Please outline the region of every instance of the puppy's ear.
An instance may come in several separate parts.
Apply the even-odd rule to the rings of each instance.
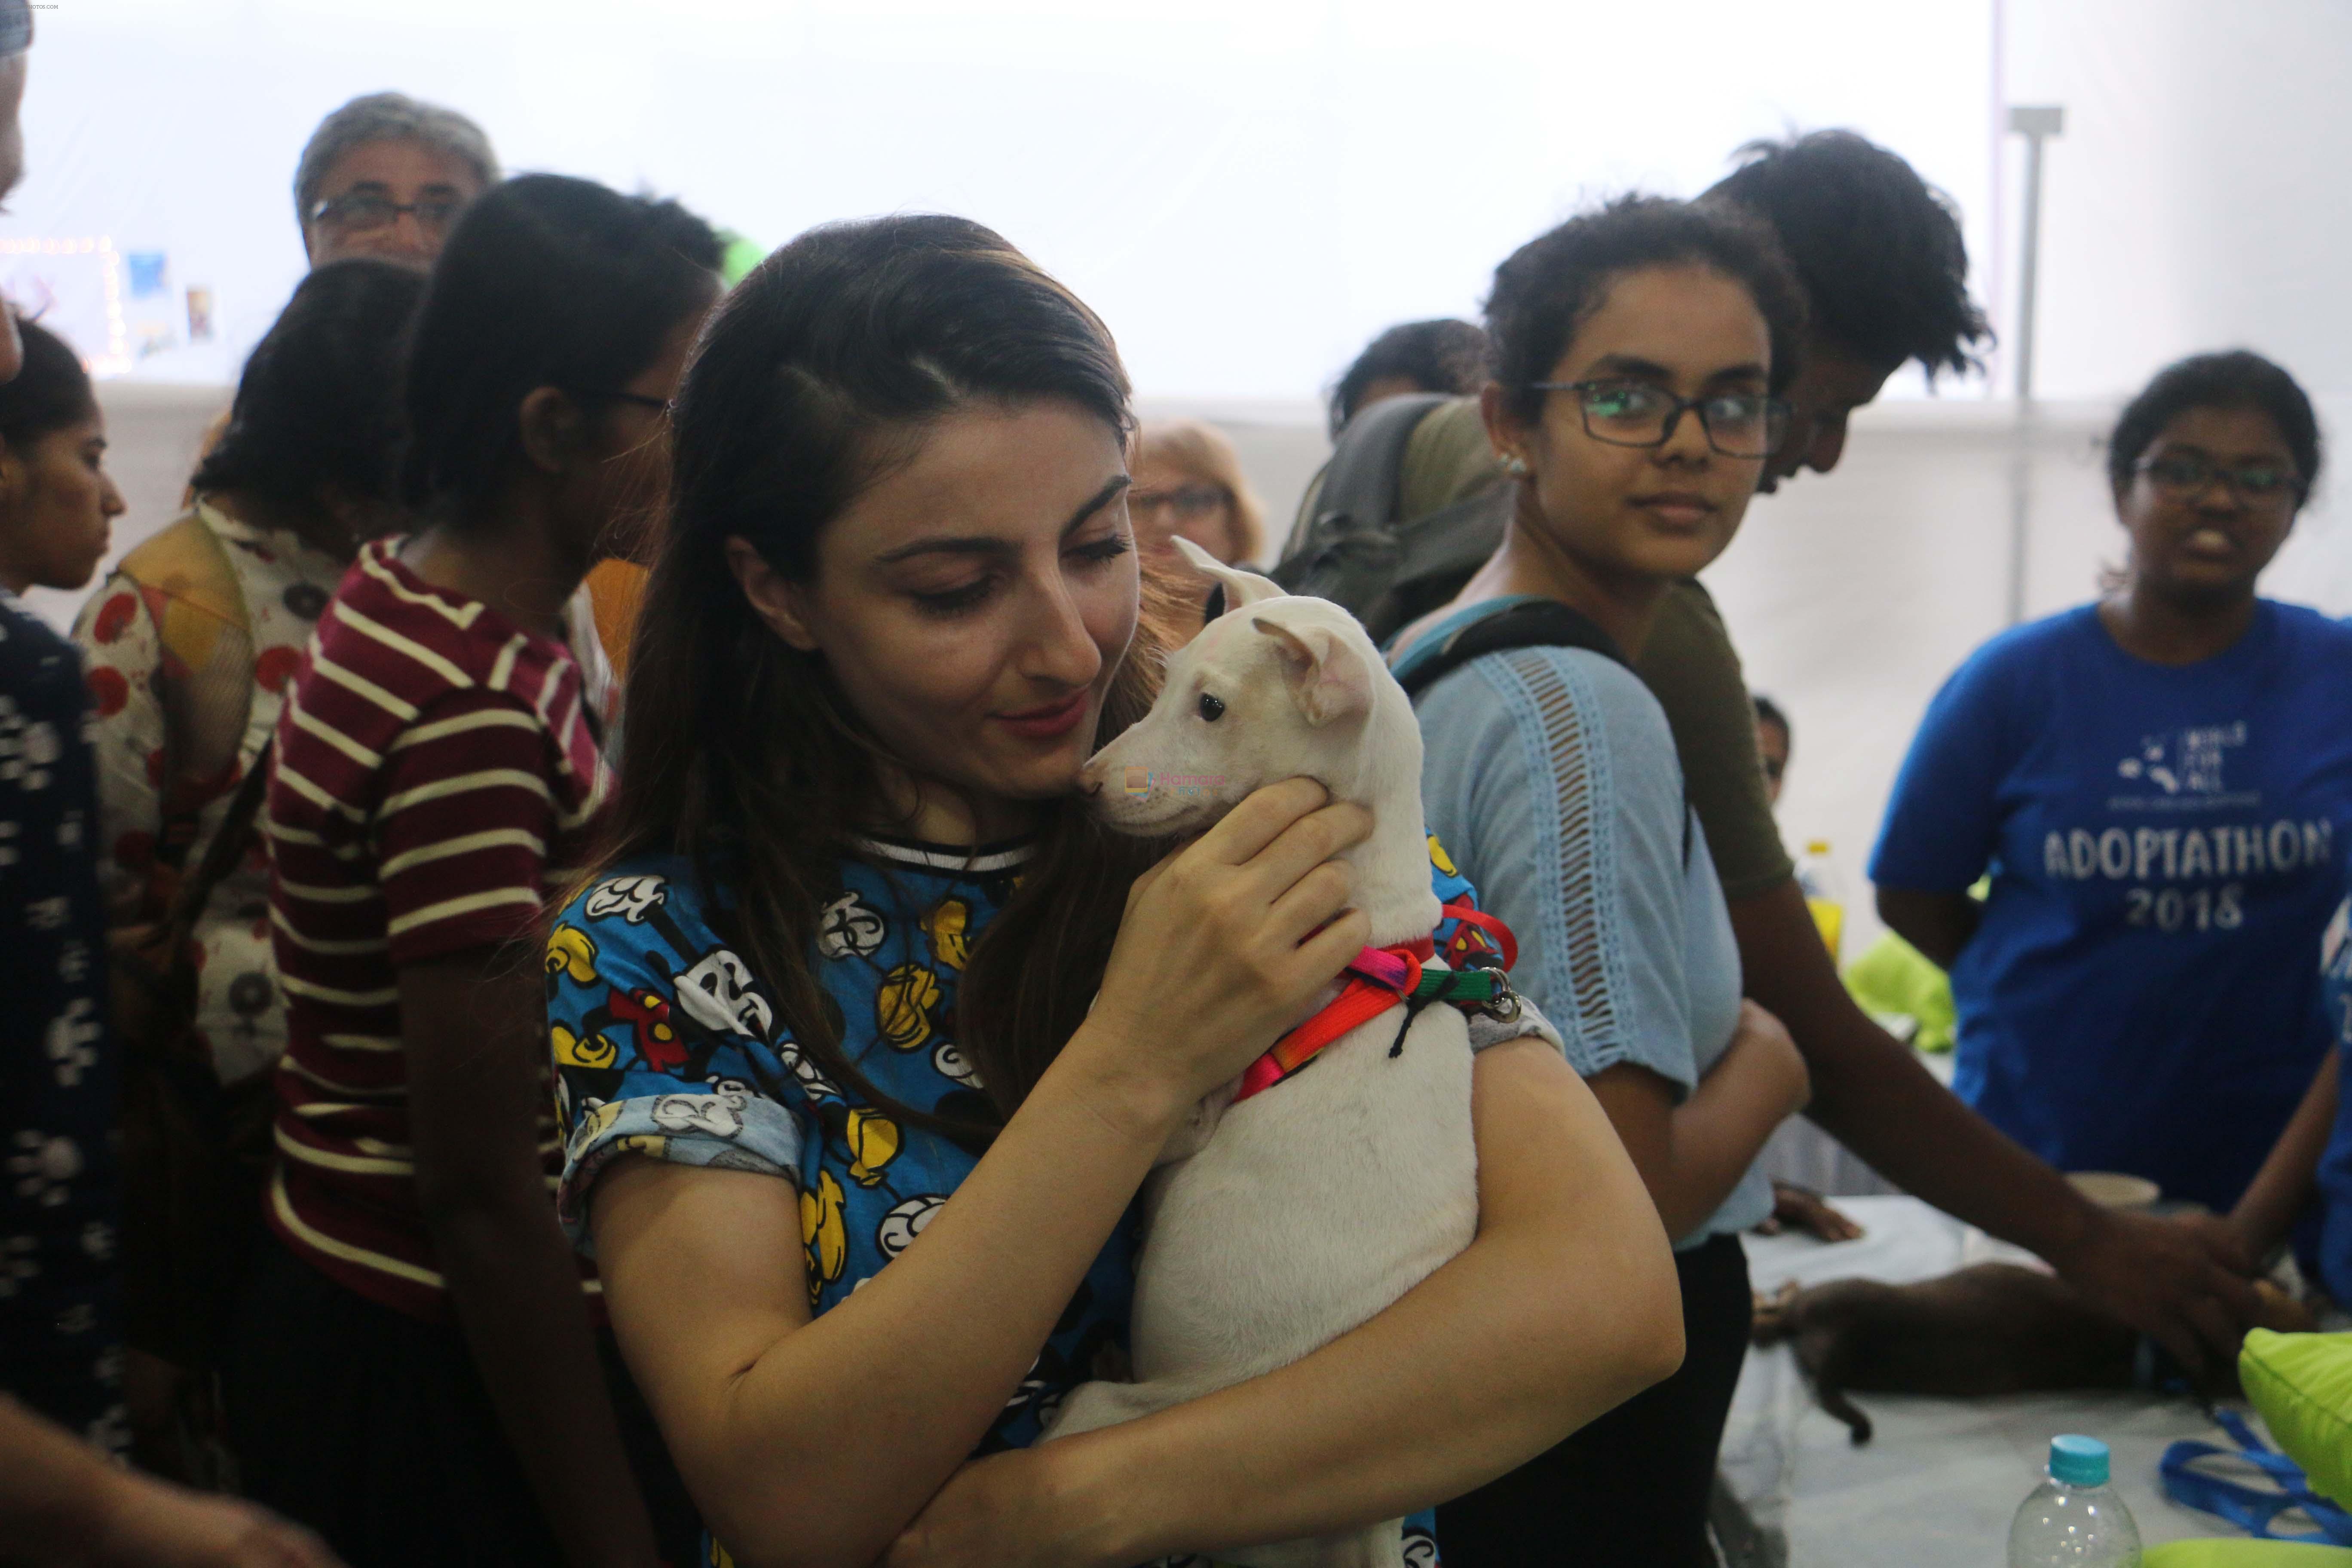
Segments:
[[[1272,598],[1286,596],[1286,591],[1271,580],[1258,574],[1228,566],[1190,539],[1178,535],[1171,541],[1185,561],[1196,571],[1224,586],[1225,613]]]
[[[1318,728],[1348,716],[1368,712],[1371,705],[1370,676],[1359,651],[1329,628],[1307,624],[1293,626],[1270,615],[1253,616],[1252,626],[1270,638],[1282,667],[1293,699],[1310,725]]]

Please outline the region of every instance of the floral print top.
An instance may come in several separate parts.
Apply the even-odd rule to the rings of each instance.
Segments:
[[[193,873],[228,812],[238,785],[275,729],[287,683],[346,563],[288,531],[257,529],[199,499],[190,511],[132,550],[83,607],[75,626],[91,700],[100,797],[99,871],[113,927],[152,927],[167,917],[183,876]],[[276,981],[268,919],[268,864],[257,847],[215,889],[192,936],[197,950],[196,1025],[220,1079],[233,1082],[273,1065],[285,1046],[284,1004]]]
[[[121,1059],[105,1019],[106,956],[93,850],[94,799],[81,671],[73,647],[0,588],[0,982],[8,1004],[0,1013],[0,1389],[103,1448],[120,1454],[130,1437],[121,1392],[120,1167],[116,1134],[121,1090]]]

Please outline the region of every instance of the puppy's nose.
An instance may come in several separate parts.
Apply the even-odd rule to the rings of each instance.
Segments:
[[[1080,795],[1090,799],[1097,796],[1101,794],[1104,784],[1102,771],[1093,763],[1083,765],[1078,777],[1078,785]]]

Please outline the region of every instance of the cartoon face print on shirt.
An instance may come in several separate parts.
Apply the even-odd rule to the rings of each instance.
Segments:
[[[733,1080],[719,1080],[711,1093],[671,1095],[656,1098],[650,1108],[654,1121],[667,1133],[702,1132],[717,1138],[732,1139],[740,1135],[744,1127],[744,1110],[750,1097],[747,1086]]]
[[[866,957],[877,950],[887,937],[888,926],[883,916],[853,889],[826,903],[821,914],[817,944],[820,954],[829,960]]]
[[[932,1052],[932,1064],[940,1075],[969,1089],[978,1090],[984,1087],[977,1066],[954,1040],[943,1039],[937,1042]]]
[[[947,1200],[942,1195],[924,1194],[909,1198],[893,1206],[882,1217],[876,1229],[876,1244],[886,1259],[895,1259],[919,1236]]]
[[[659,875],[623,876],[604,881],[589,893],[582,910],[591,920],[604,920],[617,916],[633,925],[642,924],[650,913],[667,901],[668,879]]]
[[[695,1019],[712,1030],[764,1039],[774,1019],[767,1001],[755,990],[749,969],[733,952],[721,947],[708,953],[675,978],[677,1000]]]

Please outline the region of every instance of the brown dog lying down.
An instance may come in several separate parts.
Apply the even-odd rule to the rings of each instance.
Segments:
[[[2016,1393],[2133,1387],[2139,1346],[2137,1331],[2087,1308],[2069,1285],[2037,1270],[2008,1264],[1986,1264],[1902,1287],[1855,1278],[1801,1289],[1788,1284],[1775,1298],[1759,1298],[1751,1339],[1760,1346],[1789,1341],[1822,1408],[1847,1425],[1857,1447],[1872,1438],[1872,1421],[1848,1396],[1850,1391],[1969,1397]],[[2257,1284],[2266,1308],[2263,1325],[2281,1331],[2306,1331],[2315,1322],[2306,1309],[2267,1284]]]

